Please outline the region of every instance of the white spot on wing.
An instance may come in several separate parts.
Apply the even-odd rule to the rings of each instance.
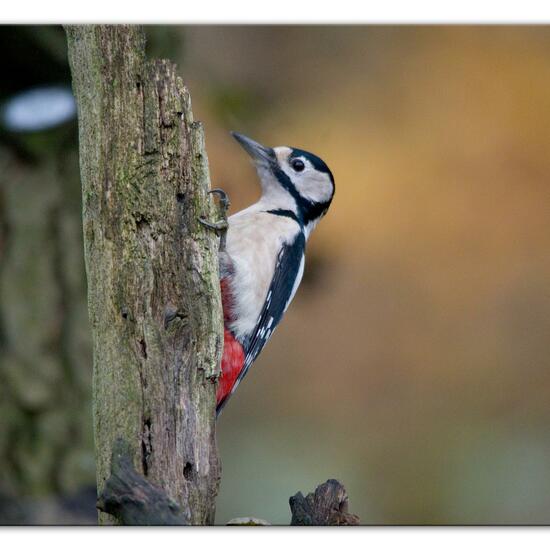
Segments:
[[[299,269],[289,298],[285,306],[284,311],[285,313],[288,308],[298,288],[300,283],[303,276],[305,263],[305,255],[302,256]]]

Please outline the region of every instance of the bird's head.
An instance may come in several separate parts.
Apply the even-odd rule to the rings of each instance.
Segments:
[[[262,200],[271,204],[273,208],[292,210],[301,220],[306,227],[311,224],[315,225],[328,209],[332,200],[335,190],[334,179],[330,170],[323,160],[313,154],[303,150],[291,147],[283,146],[272,148],[266,147],[243,135],[232,132],[233,137],[238,141],[251,157],[255,165],[262,187]]]

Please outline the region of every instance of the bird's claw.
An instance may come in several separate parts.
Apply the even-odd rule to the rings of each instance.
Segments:
[[[211,222],[206,220],[202,218],[199,218],[198,220],[203,226],[207,227],[216,231],[217,233],[228,229],[228,224],[226,220],[221,220],[217,222]]]
[[[227,194],[223,189],[219,188],[216,188],[211,190],[207,193],[211,194],[215,194],[219,196],[219,203],[224,214],[226,213],[229,208],[230,204],[229,196]]]
[[[227,214],[230,204],[229,198],[226,192],[218,187],[207,192],[210,194],[214,194],[219,196],[219,203],[221,218],[219,221],[215,222],[208,221],[202,218],[197,219],[202,225],[215,231],[220,237],[220,251],[225,251],[226,235],[228,227]]]

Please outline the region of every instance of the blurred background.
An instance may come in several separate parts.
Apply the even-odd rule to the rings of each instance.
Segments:
[[[147,27],[150,55],[174,59],[191,91],[196,118],[204,122],[213,184],[229,191],[233,213],[259,198],[253,167],[227,131],[236,130],[266,144],[296,146],[319,154],[335,173],[336,193],[333,206],[310,240],[304,281],[282,324],[219,419],[218,437],[223,467],[216,523],[249,514],[281,525],[290,523],[289,495],[309,492],[328,478],[338,478],[348,489],[351,510],[366,524],[550,523],[550,27],[298,26]],[[87,318],[81,236],[76,121],[64,94],[70,84],[64,33],[60,27],[0,27],[3,73],[0,102],[0,523],[94,523],[94,468],[91,427],[91,349]],[[16,114],[36,107],[42,97],[51,102],[37,129]],[[29,97],[29,89],[47,95]]]

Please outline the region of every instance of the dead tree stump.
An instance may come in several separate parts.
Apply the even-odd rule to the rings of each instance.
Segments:
[[[213,204],[208,195],[209,175],[202,126],[193,120],[189,93],[171,62],[146,60],[144,32],[137,26],[67,26],[69,56],[78,108],[85,258],[88,287],[88,306],[93,338],[94,372],[93,397],[98,494],[102,493],[110,473],[115,440],[125,440],[133,466],[181,508],[186,524],[213,524],[220,469],[215,438],[215,393],[223,340],[216,236],[198,223],[199,216],[214,217]],[[111,515],[100,514],[100,522],[111,523]]]
[[[347,493],[343,485],[335,479],[330,479],[316,488],[314,492],[309,494],[305,497],[299,492],[290,498],[289,502],[292,514],[291,525],[316,526],[359,525],[359,517],[348,512],[348,498]]]

